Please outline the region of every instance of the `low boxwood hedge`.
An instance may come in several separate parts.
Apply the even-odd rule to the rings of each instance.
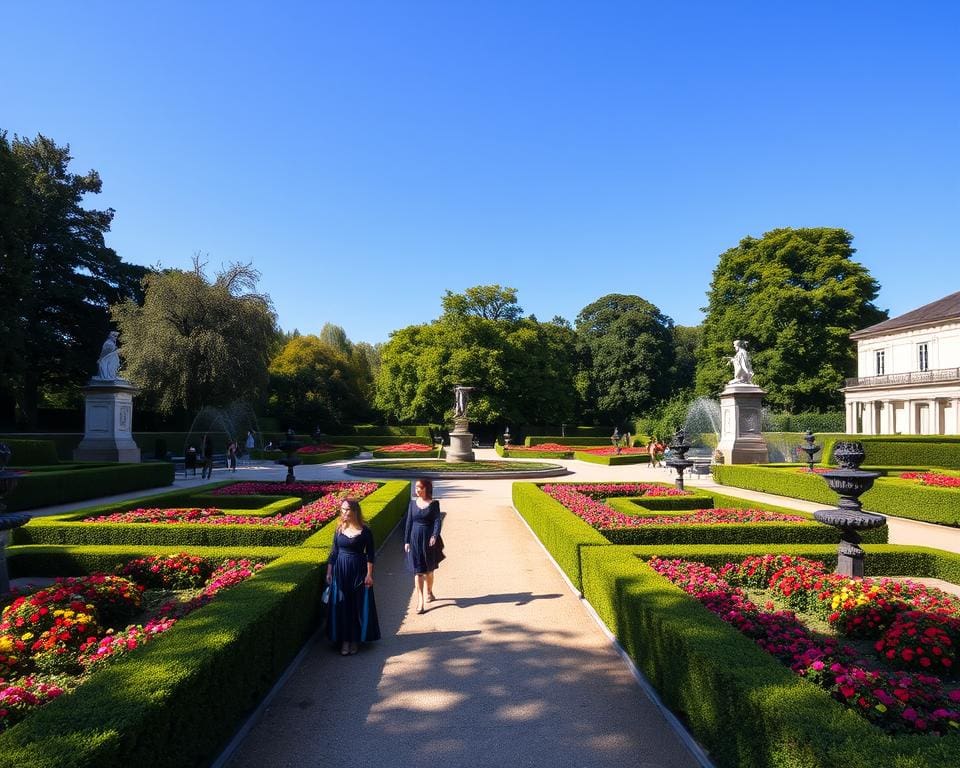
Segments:
[[[59,462],[55,443],[51,440],[8,438],[0,437],[0,443],[5,443],[11,451],[10,467],[29,467],[39,465],[53,465]]]
[[[568,451],[554,451],[518,450],[514,451],[503,446],[501,442],[496,442],[494,445],[495,452],[502,457],[509,458],[543,458],[566,459],[573,458],[574,452],[572,448]]]
[[[833,452],[838,441],[851,440],[862,443],[865,453],[865,463],[871,465],[903,465],[917,467],[939,467],[951,469],[960,469],[960,436],[932,435],[895,435],[885,436],[863,435],[823,435],[823,455],[831,465],[836,463]]]
[[[137,464],[93,465],[88,468],[67,469],[26,474],[20,477],[15,488],[7,494],[5,501],[9,511],[28,510],[145,489],[172,485],[174,478],[174,464],[165,462],[152,462]]]
[[[430,437],[421,435],[338,435],[334,436],[324,436],[324,440],[334,445],[353,446],[369,449],[384,445],[396,445],[406,443],[418,443],[426,445],[432,445]]]
[[[513,505],[576,588],[581,590],[581,549],[596,546],[608,546],[609,542],[594,528],[568,511],[564,506],[543,492],[534,482],[514,482],[512,488]]]
[[[583,594],[666,703],[690,727],[697,740],[706,747],[713,762],[722,768],[819,768],[885,766],[928,768],[960,764],[960,740],[951,737],[889,736],[832,699],[827,692],[807,683],[647,566],[643,559],[654,555],[685,558],[716,564],[770,551],[770,547],[658,547],[588,547],[583,550]],[[960,573],[960,555],[921,548],[867,545],[867,562],[869,573],[914,574],[910,565],[926,564],[921,575],[955,579]],[[830,560],[836,555],[833,546],[777,546],[776,551]]]
[[[333,461],[351,458],[355,457],[359,452],[359,447],[346,446],[319,453],[297,453],[296,455],[303,465],[310,465],[321,464]],[[273,450],[267,451],[259,449],[254,449],[250,452],[253,459],[276,461],[286,455],[283,451]]]
[[[649,463],[649,454],[619,454],[601,455],[578,451],[574,451],[573,458],[582,461],[610,466],[616,466]]]
[[[161,637],[104,667],[73,693],[53,701],[0,736],[0,761],[5,765],[38,768],[186,768],[209,765],[315,629],[318,621],[325,549],[295,548],[270,563],[258,575],[218,595],[214,601],[186,617]]]
[[[880,476],[874,483],[873,487],[861,497],[864,509],[881,514],[952,526],[960,526],[960,489],[955,489],[924,486],[915,481]],[[838,497],[820,476],[758,465],[712,465],[713,478],[722,485],[737,487],[817,502],[833,507],[837,504]]]
[[[15,544],[54,545],[90,545],[103,544],[149,546],[206,546],[287,547],[305,543],[312,547],[330,545],[337,518],[335,517],[318,531],[253,525],[217,525],[194,523],[163,524],[149,523],[85,523],[80,521],[88,517],[147,506],[184,507],[198,506],[189,495],[185,499],[182,491],[83,509],[61,515],[34,519],[24,526],[13,531],[13,540]],[[405,510],[410,497],[410,481],[388,481],[361,502],[361,507],[377,541],[382,541]],[[285,497],[261,497],[268,502],[265,507],[278,513],[294,509],[301,502]],[[211,497],[219,502],[219,506],[232,505],[233,496]],[[253,514],[251,509],[236,509],[238,514]],[[381,522],[374,522],[384,510],[388,510]],[[205,492],[213,486],[204,486]]]

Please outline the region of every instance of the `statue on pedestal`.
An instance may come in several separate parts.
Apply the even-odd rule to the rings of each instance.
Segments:
[[[476,388],[459,385],[454,386],[455,401],[454,402],[454,418],[458,420],[462,419],[466,419],[466,413],[469,400],[469,393]]]
[[[97,363],[98,367],[98,373],[94,378],[103,380],[112,381],[117,380],[119,372],[120,362],[118,346],[118,339],[119,333],[116,331],[111,331],[103,344]]]
[[[735,340],[734,343],[735,354],[727,360],[733,365],[734,376],[727,384],[753,384],[753,371],[745,341]]]

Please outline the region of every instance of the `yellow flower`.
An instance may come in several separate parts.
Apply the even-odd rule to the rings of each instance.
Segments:
[[[21,640],[24,641],[28,641],[33,639],[35,635],[31,632],[26,632],[21,636]]]
[[[14,647],[14,641],[12,637],[8,635],[0,636],[0,652],[5,653],[9,653]]]

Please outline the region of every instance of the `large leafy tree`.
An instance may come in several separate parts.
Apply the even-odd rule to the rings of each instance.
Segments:
[[[696,382],[698,394],[715,395],[733,375],[727,359],[733,354],[732,340],[746,340],[751,354],[756,383],[767,389],[766,402],[789,412],[830,409],[841,405],[843,378],[855,371],[855,349],[848,336],[852,331],[882,321],[887,315],[873,304],[880,286],[863,265],[853,260],[852,235],[838,228],[784,228],[769,231],[760,238],[748,237],[721,255],[713,274],[698,353]]]
[[[80,175],[69,172],[70,148],[41,135],[34,140],[15,137],[12,142],[0,131],[0,313],[0,359],[4,374],[2,384],[15,400],[18,418],[28,426],[34,426],[41,394],[74,389],[94,372],[96,357],[109,329],[109,305],[140,296],[140,281],[147,269],[125,263],[104,242],[115,211],[84,208],[84,196],[101,193],[102,183],[96,170]]]
[[[270,385],[269,408],[285,426],[312,430],[315,426],[327,431],[343,425],[363,420],[368,416],[369,370],[362,355],[358,358],[349,352],[314,335],[302,335],[291,339],[270,363]]]
[[[220,406],[239,400],[255,400],[265,391],[271,350],[276,334],[276,320],[269,297],[255,292],[260,274],[249,265],[233,264],[209,280],[199,257],[195,257],[193,271],[169,270],[147,276],[144,281],[145,298],[142,306],[131,300],[114,307],[113,312],[121,334],[121,350],[126,360],[125,375],[140,386],[148,399],[159,412],[166,414],[180,411],[195,412],[205,405]]]
[[[452,415],[452,386],[459,383],[478,387],[470,403],[470,419],[478,423],[515,425],[572,420],[576,401],[574,385],[574,350],[572,330],[556,323],[543,324],[531,318],[520,318],[515,289],[495,287],[491,304],[474,302],[479,293],[471,288],[464,294],[448,294],[444,299],[445,313],[432,323],[396,330],[381,350],[376,404],[388,417],[403,422],[446,422]]]
[[[636,295],[609,294],[586,306],[578,315],[575,324],[579,347],[583,356],[585,376],[581,383],[587,401],[595,406],[597,418],[621,425],[631,417],[642,413],[670,394],[675,360],[672,320],[651,303]]]
[[[494,284],[470,287],[461,295],[447,290],[442,300],[444,315],[461,317],[472,316],[494,321],[501,320],[517,320],[521,318],[523,310],[517,303],[517,289]]]

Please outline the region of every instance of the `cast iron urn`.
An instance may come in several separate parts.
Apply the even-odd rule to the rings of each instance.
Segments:
[[[296,451],[302,446],[302,443],[296,439],[294,430],[292,428],[287,431],[285,440],[278,445],[279,449],[285,452],[287,456],[277,460],[277,463],[287,467],[286,483],[291,483],[295,482],[294,467],[302,463],[300,458],[296,455]]]
[[[685,429],[682,427],[676,431],[673,442],[669,446],[671,453],[671,457],[664,462],[670,467],[676,470],[677,476],[675,483],[677,489],[684,490],[684,484],[683,475],[684,471],[693,465],[692,461],[686,458],[686,454],[692,446],[685,438]]]
[[[816,511],[813,516],[819,522],[839,528],[841,532],[841,540],[838,550],[838,561],[836,573],[847,576],[861,578],[864,573],[864,551],[860,548],[861,539],[857,531],[880,527],[887,522],[884,516],[863,511],[859,497],[871,488],[880,473],[865,471],[858,469],[866,456],[861,442],[837,442],[834,456],[841,468],[820,475],[840,498],[837,509]]]

